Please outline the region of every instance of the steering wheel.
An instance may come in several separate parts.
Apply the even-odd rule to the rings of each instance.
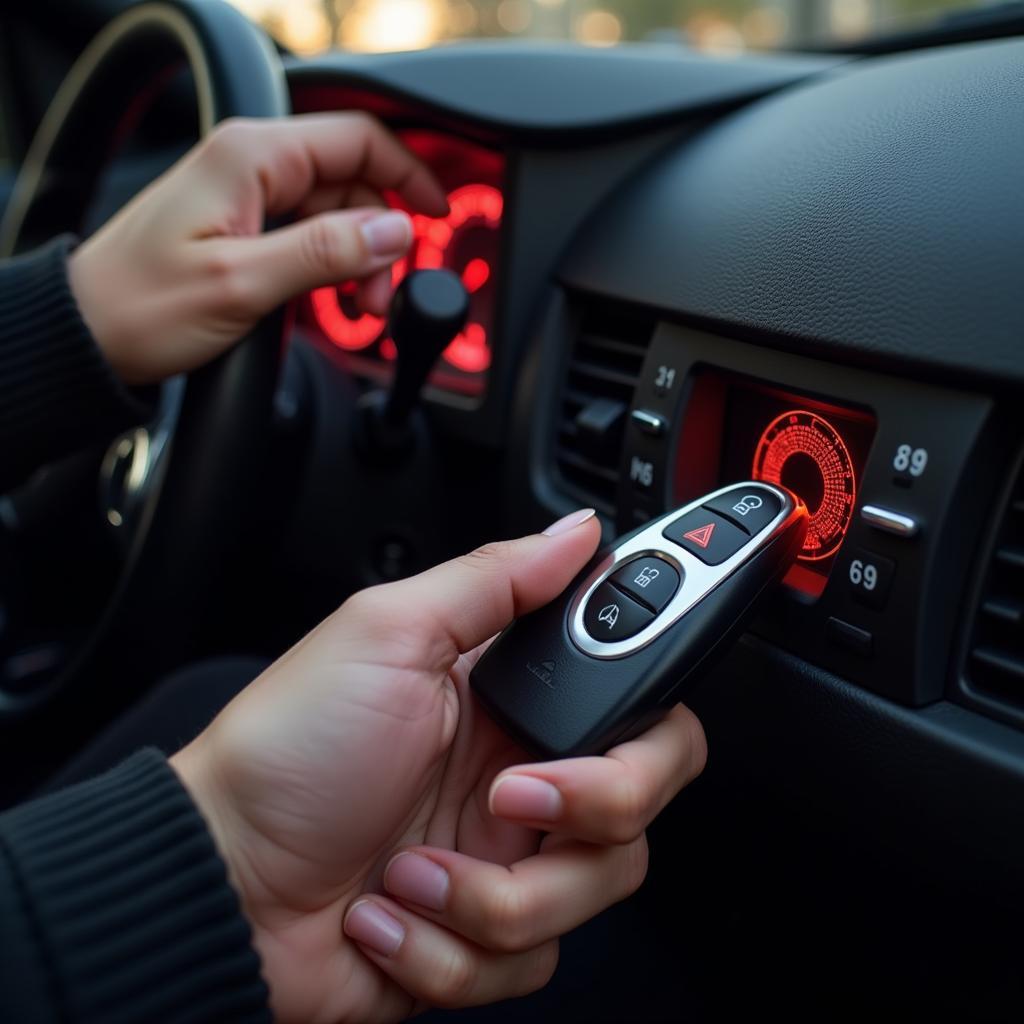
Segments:
[[[202,616],[203,602],[226,570],[257,481],[270,432],[273,397],[281,358],[284,317],[280,310],[263,320],[240,344],[217,361],[189,375],[165,393],[157,436],[143,430],[120,438],[106,458],[107,485],[131,496],[133,509],[118,582],[109,601],[87,628],[88,638],[53,681],[30,695],[0,694],[0,728],[6,744],[19,742],[26,719],[45,712],[61,715],[61,753],[68,753],[67,725],[73,720],[81,738],[136,694],[104,684],[112,678],[125,678],[134,664],[149,674],[184,646]],[[81,229],[103,167],[146,102],[160,93],[179,70],[188,69],[194,83],[201,136],[227,116],[280,116],[290,109],[282,67],[269,38],[227,3],[192,0],[167,0],[133,7],[107,25],[80,56],[61,85],[31,145],[0,228],[0,256],[62,231]],[[32,734],[32,757],[38,758],[40,737]],[[114,524],[122,513],[106,509]],[[83,686],[86,677],[101,685]]]

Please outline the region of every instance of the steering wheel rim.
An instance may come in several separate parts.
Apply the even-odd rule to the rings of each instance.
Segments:
[[[202,611],[196,600],[210,597],[242,535],[237,526],[260,477],[260,454],[269,443],[274,393],[281,359],[285,311],[279,309],[263,320],[233,350],[187,377],[168,454],[144,503],[118,584],[87,640],[53,682],[27,696],[0,694],[0,727],[45,709],[75,714],[81,736],[137,694],[99,687],[86,697],[75,683],[86,675],[124,677],[134,664],[148,675],[174,661],[173,653],[184,649]],[[0,256],[14,253],[23,239],[52,234],[55,219],[65,231],[81,224],[110,147],[117,143],[123,108],[140,86],[185,63],[195,83],[201,138],[224,118],[281,116],[290,112],[283,67],[267,36],[230,5],[189,0],[162,0],[131,8],[103,28],[73,65],[51,104],[30,147],[0,227]]]

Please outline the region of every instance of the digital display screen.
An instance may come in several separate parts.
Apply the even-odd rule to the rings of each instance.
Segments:
[[[810,395],[801,394],[741,377],[706,369],[695,376],[678,449],[674,497],[680,502],[692,499],[709,490],[744,478],[784,485],[804,500],[810,514],[807,536],[797,561],[785,581],[811,597],[821,594],[853,516],[862,472],[875,431],[875,419],[870,413]],[[709,445],[708,438],[717,437],[720,443]]]

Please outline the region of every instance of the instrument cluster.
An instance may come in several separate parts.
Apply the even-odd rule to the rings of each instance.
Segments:
[[[719,478],[723,481],[749,478],[788,488],[804,501],[810,514],[807,533],[798,560],[786,582],[814,596],[821,593],[852,521],[858,497],[859,482],[876,427],[875,417],[865,410],[786,390],[750,378],[708,369],[696,375],[690,407],[701,414],[685,423],[683,429],[707,439],[711,422],[716,420],[721,441]],[[700,483],[688,479],[694,463],[681,457],[676,470],[676,491],[680,498]]]
[[[435,389],[472,399],[483,395],[492,358],[501,254],[501,231],[504,212],[504,158],[500,153],[441,132],[412,129],[397,132],[404,142],[432,168],[447,191],[451,211],[445,218],[435,219],[411,212],[415,237],[408,256],[393,267],[393,285],[412,270],[445,268],[457,272],[470,295],[470,313],[466,326],[445,350],[430,379]],[[311,292],[299,313],[301,324],[355,374],[377,380],[388,377],[397,352],[385,318],[362,313],[355,307],[355,283],[342,282]],[[395,208],[404,208],[398,196],[385,197]]]

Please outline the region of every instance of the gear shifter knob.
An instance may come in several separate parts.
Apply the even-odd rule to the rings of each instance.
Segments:
[[[399,285],[392,300],[390,315],[390,333],[397,349],[397,360],[395,377],[382,414],[389,430],[402,430],[417,402],[430,371],[443,351],[464,327],[469,311],[469,296],[460,278],[453,272],[443,269],[416,271],[407,275]]]
[[[358,405],[354,439],[359,457],[378,465],[398,465],[413,449],[418,430],[413,415],[430,371],[444,350],[464,327],[469,311],[469,296],[460,278],[449,270],[423,270],[410,273],[399,283],[392,300],[390,314],[390,333],[397,350],[395,375],[389,392],[373,391],[363,396]]]

